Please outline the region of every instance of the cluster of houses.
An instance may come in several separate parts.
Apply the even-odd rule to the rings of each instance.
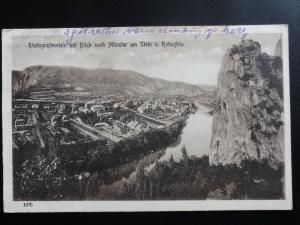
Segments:
[[[187,101],[177,101],[173,98],[168,98],[170,99],[164,99],[148,100],[146,101],[141,105],[137,108],[137,112],[143,114],[162,120],[168,120],[175,117],[179,116],[186,111],[187,108],[192,107],[191,103]]]
[[[99,116],[103,113],[108,112],[112,112],[114,108],[116,108],[117,107],[115,103],[112,101],[107,101],[94,100],[90,101],[87,101],[83,103],[73,103],[72,106],[72,113],[76,114],[77,113],[84,112],[82,113],[92,112],[96,112],[97,114],[97,116]]]
[[[13,102],[13,112],[14,116],[13,126],[16,131],[22,131],[28,124],[32,125],[33,123],[31,114],[36,116],[38,122],[44,121],[48,130],[53,136],[55,141],[55,145],[62,144],[67,144],[74,143],[74,138],[77,135],[94,139],[101,138],[115,142],[138,134],[149,129],[161,129],[172,122],[171,120],[178,118],[191,104],[187,101],[182,100],[175,97],[163,98],[150,98],[142,97],[140,98],[114,99],[110,100],[100,99],[81,101],[39,101],[35,100],[19,102]],[[100,121],[92,125],[85,124],[80,120],[75,120],[80,118],[79,114],[86,113],[95,112]],[[133,113],[134,117],[126,121],[117,119],[115,113],[119,111]],[[73,119],[73,123],[67,122]],[[43,128],[40,133],[45,132]],[[22,113],[23,117],[18,116]],[[41,93],[32,93],[36,95]],[[47,92],[46,94],[51,94]]]

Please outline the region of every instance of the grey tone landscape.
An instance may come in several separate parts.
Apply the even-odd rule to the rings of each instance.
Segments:
[[[147,94],[168,95],[180,95],[193,96],[205,93],[207,84],[202,87],[200,85],[196,85],[173,81],[169,81],[157,78],[151,78],[139,73],[132,71],[105,69],[84,69],[73,67],[45,66],[31,66],[22,71],[14,71],[13,74],[13,87],[12,85],[13,92],[17,92],[21,90],[26,90],[31,84],[36,83],[52,87],[59,88],[73,87],[75,89],[85,91],[89,91],[96,94],[103,94],[101,95],[114,94],[141,95]],[[213,88],[208,86],[207,89],[213,90]]]
[[[162,79],[130,70],[100,68],[96,69],[89,69],[72,66],[33,65],[21,70],[12,71],[13,152],[14,200],[19,201],[32,200],[196,200],[217,199],[221,200],[272,199],[284,199],[284,142],[282,56],[282,44],[280,38],[271,54],[263,53],[261,44],[254,40],[240,40],[224,52],[222,62],[219,66],[218,81],[216,85],[199,84]]]

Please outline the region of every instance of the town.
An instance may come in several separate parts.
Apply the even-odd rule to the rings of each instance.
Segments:
[[[78,95],[76,97],[65,94],[68,92],[60,92],[52,89],[45,86],[31,85],[25,92],[13,99],[12,105],[13,109],[12,117],[13,137],[13,147],[17,149],[26,146],[30,146],[31,151],[35,149],[34,155],[38,152],[43,152],[55,154],[55,149],[59,146],[64,146],[73,145],[80,141],[98,142],[101,145],[112,146],[116,143],[133,137],[151,130],[167,130],[172,128],[178,120],[187,115],[195,108],[193,101],[186,96],[159,97],[115,95],[92,97],[83,96],[79,98]]]

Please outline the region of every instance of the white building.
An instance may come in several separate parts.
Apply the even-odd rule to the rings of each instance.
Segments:
[[[32,109],[38,109],[39,108],[39,104],[35,104],[37,103],[33,104],[32,105]]]
[[[101,105],[94,105],[91,107],[91,111],[96,112],[105,112],[105,106]]]
[[[85,113],[89,112],[89,109],[84,107],[79,107],[78,111],[80,112],[84,112]]]
[[[147,102],[147,104],[144,104],[138,107],[137,110],[138,113],[144,113],[144,111],[148,110],[150,106]]]
[[[57,107],[58,113],[61,114],[65,111],[66,107],[65,104],[58,104]]]
[[[96,112],[98,117],[99,115],[100,117],[101,113],[105,112],[105,106],[101,105],[94,105],[91,107],[91,111],[94,112]]]

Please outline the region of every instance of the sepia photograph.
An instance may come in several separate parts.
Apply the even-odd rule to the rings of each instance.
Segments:
[[[85,28],[9,30],[2,31],[3,59],[3,93],[2,106],[3,110],[4,206],[7,211],[127,211],[254,209],[292,209],[289,89],[288,51],[287,25],[264,25],[259,26],[232,26]]]

